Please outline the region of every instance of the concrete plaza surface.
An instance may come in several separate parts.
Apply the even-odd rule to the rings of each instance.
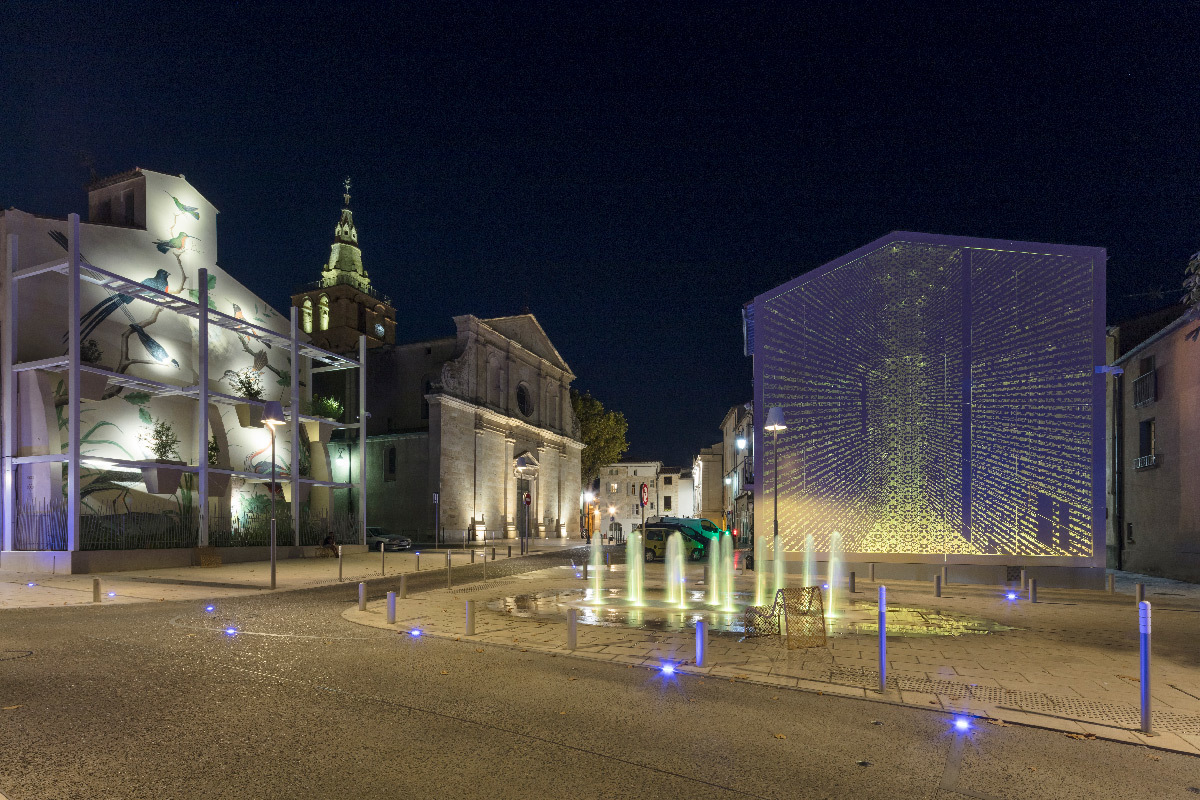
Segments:
[[[0,613],[0,789],[10,800],[262,798],[791,798],[1072,799],[1194,796],[1200,792],[1200,758],[1018,725],[994,725],[979,720],[960,732],[942,712],[704,675],[667,675],[606,660],[569,658],[527,646],[427,637],[349,623],[342,613],[358,594],[356,584],[334,582],[291,591],[230,593],[209,612],[194,599],[3,609]],[[579,557],[577,549],[488,563],[489,593],[527,584],[523,575]],[[424,569],[406,580],[414,599],[445,585],[445,573]],[[472,592],[485,574],[482,564],[455,568],[454,583]],[[400,584],[393,576],[367,582],[372,602]]]
[[[567,650],[565,618],[547,612],[524,617],[495,606],[497,598],[585,589],[584,582],[574,568],[557,567],[498,580],[427,592],[397,602],[397,623],[386,625],[384,601],[374,600],[363,613],[354,605],[343,613],[349,621],[496,646],[657,669],[670,662],[682,672],[953,712],[1200,755],[1200,655],[1194,643],[1200,616],[1200,586],[1147,579],[1147,597],[1154,607],[1153,672],[1153,736],[1140,733],[1137,616],[1131,576],[1122,575],[1115,594],[1091,591],[1039,589],[1039,603],[1010,599],[1001,587],[949,585],[937,599],[928,583],[889,582],[888,684],[885,692],[878,691],[878,634],[844,633],[829,638],[827,647],[787,651],[777,638],[747,639],[736,633],[711,633],[706,666],[694,666],[695,638],[692,630],[650,630],[619,626],[579,624],[575,651]],[[875,602],[877,585],[861,579],[851,601],[870,608]],[[464,636],[465,600],[476,600],[475,635]],[[913,634],[900,627],[915,620],[947,635]],[[661,585],[662,565],[647,565],[647,586]],[[623,586],[623,564],[604,573],[610,585]],[[699,589],[704,570],[690,566],[689,581]],[[752,589],[752,573],[738,578],[740,588]]]

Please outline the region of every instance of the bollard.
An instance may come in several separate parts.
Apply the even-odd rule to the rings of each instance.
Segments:
[[[386,576],[386,557],[384,547],[384,542],[380,541],[381,565],[381,576]]]
[[[1144,584],[1140,583],[1135,583],[1135,602],[1139,604],[1143,602],[1145,594],[1144,589],[1145,589]]]
[[[587,581],[589,576],[588,575],[588,563],[585,561],[582,566],[583,567],[582,572],[582,576],[583,580]]]
[[[943,586],[949,586],[948,573],[948,566],[943,566],[941,569],[941,579]]]
[[[512,557],[512,546],[510,543],[507,548],[507,557],[510,558]]]
[[[358,586],[358,603],[360,611],[366,611],[366,587],[365,582],[360,582]]]
[[[1115,594],[1115,574],[1107,574],[1107,589],[1109,594]]]
[[[473,564],[475,563],[476,557],[476,552],[474,548],[472,548],[470,552],[471,562]]]
[[[886,587],[880,584],[878,592],[878,625],[879,633],[878,638],[879,676],[879,688],[881,693],[885,692],[887,667],[886,618]]]
[[[875,569],[876,565],[872,562],[869,566],[869,580],[874,583],[876,579]]]
[[[466,600],[465,623],[464,629],[465,635],[471,636],[475,634],[475,600]]]
[[[491,560],[494,562],[496,559],[496,549],[494,545],[491,549]]]
[[[446,551],[446,585],[447,589],[452,588],[451,554],[449,550]]]
[[[849,574],[849,593],[856,593],[856,573],[852,570]]]
[[[1029,581],[1029,603],[1037,603],[1037,580],[1032,578]]]
[[[419,572],[420,568],[419,564],[420,556],[420,552],[418,551],[415,553],[416,559],[415,571]]]
[[[399,595],[401,599],[407,599],[407,575],[400,575],[400,582]]]
[[[1028,589],[1028,584],[1027,569],[1022,568],[1020,572],[1020,589],[1023,593]]]
[[[343,579],[343,552],[342,547],[340,544],[338,547],[338,565],[339,567],[338,580],[340,583]]]
[[[701,619],[696,622],[695,631],[695,646],[696,650],[695,663],[697,667],[705,667],[708,633],[708,621]]]
[[[934,589],[935,597],[941,597],[942,593],[942,579],[940,575],[936,575],[934,579]]]
[[[101,587],[99,578],[93,578],[93,603],[101,603]]]
[[[1151,604],[1144,600],[1139,602],[1140,666],[1141,718],[1141,731],[1149,736],[1152,732],[1151,723],[1151,685],[1150,662],[1151,634]]]
[[[573,608],[569,608],[567,618],[567,650],[575,650],[577,642],[577,609]]]
[[[610,556],[611,554],[606,552],[605,557],[606,567],[608,571],[612,571]]]
[[[395,624],[396,618],[396,591],[389,591],[386,596],[387,602],[387,615],[386,620],[387,624]]]

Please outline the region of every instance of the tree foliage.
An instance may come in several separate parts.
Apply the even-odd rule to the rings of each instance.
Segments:
[[[628,449],[627,435],[628,425],[623,413],[615,411],[606,411],[603,405],[588,393],[581,393],[572,388],[571,393],[572,408],[580,424],[582,440],[586,446],[581,455],[581,480],[586,485],[596,478],[600,467],[617,462]]]

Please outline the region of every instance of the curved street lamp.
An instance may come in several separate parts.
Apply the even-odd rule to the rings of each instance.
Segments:
[[[275,502],[276,486],[276,427],[285,424],[284,414],[281,403],[277,401],[266,401],[261,421],[269,428],[271,439],[271,491],[270,544],[270,589],[276,589],[276,506]]]
[[[778,450],[777,441],[778,433],[787,429],[784,413],[782,407],[771,407],[768,412],[764,429],[772,433],[772,446],[774,462],[773,477],[774,525],[773,550],[772,554],[773,562],[773,570],[775,575],[776,591],[783,587],[779,585],[783,572],[781,568],[780,551],[781,546],[778,523]]]

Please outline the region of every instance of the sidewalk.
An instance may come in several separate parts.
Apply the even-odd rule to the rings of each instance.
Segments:
[[[888,582],[889,617],[905,613],[939,621],[939,611],[952,618],[949,635],[914,634],[889,619],[887,692],[878,692],[878,633],[845,633],[830,638],[828,647],[788,651],[774,638],[742,640],[741,634],[711,633],[707,667],[696,667],[694,632],[579,624],[576,651],[566,650],[566,621],[557,614],[518,616],[493,601],[501,598],[585,588],[573,570],[558,567],[453,589],[426,592],[397,602],[397,624],[386,625],[384,601],[370,602],[365,613],[352,606],[342,616],[360,624],[406,631],[417,628],[432,636],[656,669],[667,663],[677,664],[679,672],[976,715],[998,724],[1016,723],[1057,730],[1082,738],[1097,737],[1200,755],[1200,661],[1195,657],[1194,632],[1200,617],[1200,590],[1160,579],[1147,586],[1147,597],[1154,606],[1153,717],[1155,736],[1140,734],[1137,617],[1129,575],[1120,576],[1117,595],[1091,591],[1039,589],[1039,603],[1008,599],[1000,587],[950,585],[938,599],[926,583]],[[463,632],[464,600],[476,599],[476,634],[468,637]],[[972,623],[955,630],[954,614],[996,623],[985,633]],[[860,580],[856,602],[873,603],[877,585]],[[646,565],[647,586],[661,582],[662,566]],[[611,585],[624,585],[622,572],[609,572]],[[738,589],[750,589],[752,577],[738,577]],[[689,584],[703,575],[692,567]]]
[[[210,599],[251,595],[269,591],[270,562],[244,562],[213,567],[193,567],[80,575],[18,572],[0,569],[0,609],[92,604],[94,578],[100,578],[103,604]],[[284,559],[277,562],[276,591],[301,589],[338,583],[338,558]],[[387,552],[384,557],[387,575],[416,572],[418,558],[421,572],[444,569],[446,562],[445,550],[418,550],[402,552]],[[342,560],[342,576],[344,583],[381,578],[381,555],[377,552],[346,554]],[[561,549],[560,543],[576,544],[570,540],[534,540],[530,553],[551,552]],[[453,566],[472,563],[472,555],[460,547],[451,550]],[[489,544],[486,548],[473,548],[475,559],[490,558],[491,548]],[[505,560],[508,552],[508,541],[496,547],[497,560]],[[513,539],[513,558],[519,556],[519,544]]]

